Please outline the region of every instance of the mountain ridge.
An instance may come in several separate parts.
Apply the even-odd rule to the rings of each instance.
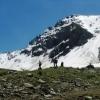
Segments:
[[[39,59],[42,63],[42,67],[44,68],[52,66],[51,61],[53,58],[57,58],[58,60],[58,66],[63,61],[65,66],[68,67],[84,67],[90,63],[94,64],[95,66],[99,66],[99,49],[100,45],[99,41],[100,37],[100,23],[99,25],[100,19],[100,15],[93,15],[89,16],[81,15],[71,15],[60,20],[53,26],[52,27],[48,27],[43,33],[35,38],[29,42],[28,46],[24,49],[18,50],[10,53],[6,53],[0,54],[0,67],[2,68],[18,70],[22,70],[24,69],[29,70],[33,70],[38,68],[38,65]]]

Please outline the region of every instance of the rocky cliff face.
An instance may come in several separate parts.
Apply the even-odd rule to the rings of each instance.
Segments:
[[[48,36],[44,38],[42,38],[42,36],[39,37],[32,43],[37,42],[36,45],[37,46],[34,46],[31,50],[31,51],[29,51],[25,49],[26,50],[21,51],[21,55],[23,53],[29,55],[31,55],[31,52],[32,52],[32,56],[39,56],[43,54],[47,53],[47,50],[52,49],[50,53],[49,54],[49,58],[59,57],[63,55],[65,55],[72,49],[77,46],[81,46],[85,44],[87,41],[89,39],[93,37],[93,35],[89,32],[81,27],[77,24],[75,23],[71,23],[69,26],[63,27],[57,32],[55,32],[57,33],[50,36]]]

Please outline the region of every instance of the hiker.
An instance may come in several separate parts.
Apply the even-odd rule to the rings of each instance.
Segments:
[[[53,61],[55,69],[56,67],[57,69],[57,66],[58,60],[56,59],[51,60]]]
[[[87,66],[85,67],[88,69],[94,69],[94,67],[91,63]]]
[[[39,61],[39,65],[38,72],[39,75],[42,75],[42,70],[41,65],[42,65],[41,61]]]
[[[64,63],[62,61],[61,63],[61,67],[64,67]]]
[[[39,62],[39,69],[43,69],[41,67],[42,64],[40,60]]]

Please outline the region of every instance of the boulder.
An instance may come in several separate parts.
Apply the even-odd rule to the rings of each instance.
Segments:
[[[46,83],[44,80],[40,79],[37,81],[40,83]]]
[[[94,99],[90,96],[84,96],[84,99],[87,100],[92,100]]]
[[[33,88],[33,85],[29,83],[24,83],[24,86],[27,88]]]

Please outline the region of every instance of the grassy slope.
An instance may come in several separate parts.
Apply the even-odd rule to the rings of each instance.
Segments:
[[[53,68],[49,68],[47,69],[42,70],[42,75],[39,75],[37,70],[35,71],[14,71],[7,70],[1,69],[0,72],[0,100],[35,100],[34,97],[34,95],[38,95],[39,96],[36,100],[40,100],[39,98],[43,99],[41,100],[46,100],[45,95],[47,95],[50,93],[45,92],[50,90],[50,88],[54,90],[56,94],[51,96],[49,100],[78,100],[77,98],[80,96],[89,95],[93,97],[93,98],[98,97],[99,99],[97,100],[100,100],[100,69],[90,69],[92,70],[84,69],[64,68],[59,68],[55,69]],[[34,86],[29,88],[28,88],[24,86],[24,83],[28,83],[32,85]],[[45,89],[40,89],[42,88],[34,89],[34,87],[37,87],[40,86],[43,88],[47,88]],[[42,83],[38,81],[40,79],[46,82]]]

